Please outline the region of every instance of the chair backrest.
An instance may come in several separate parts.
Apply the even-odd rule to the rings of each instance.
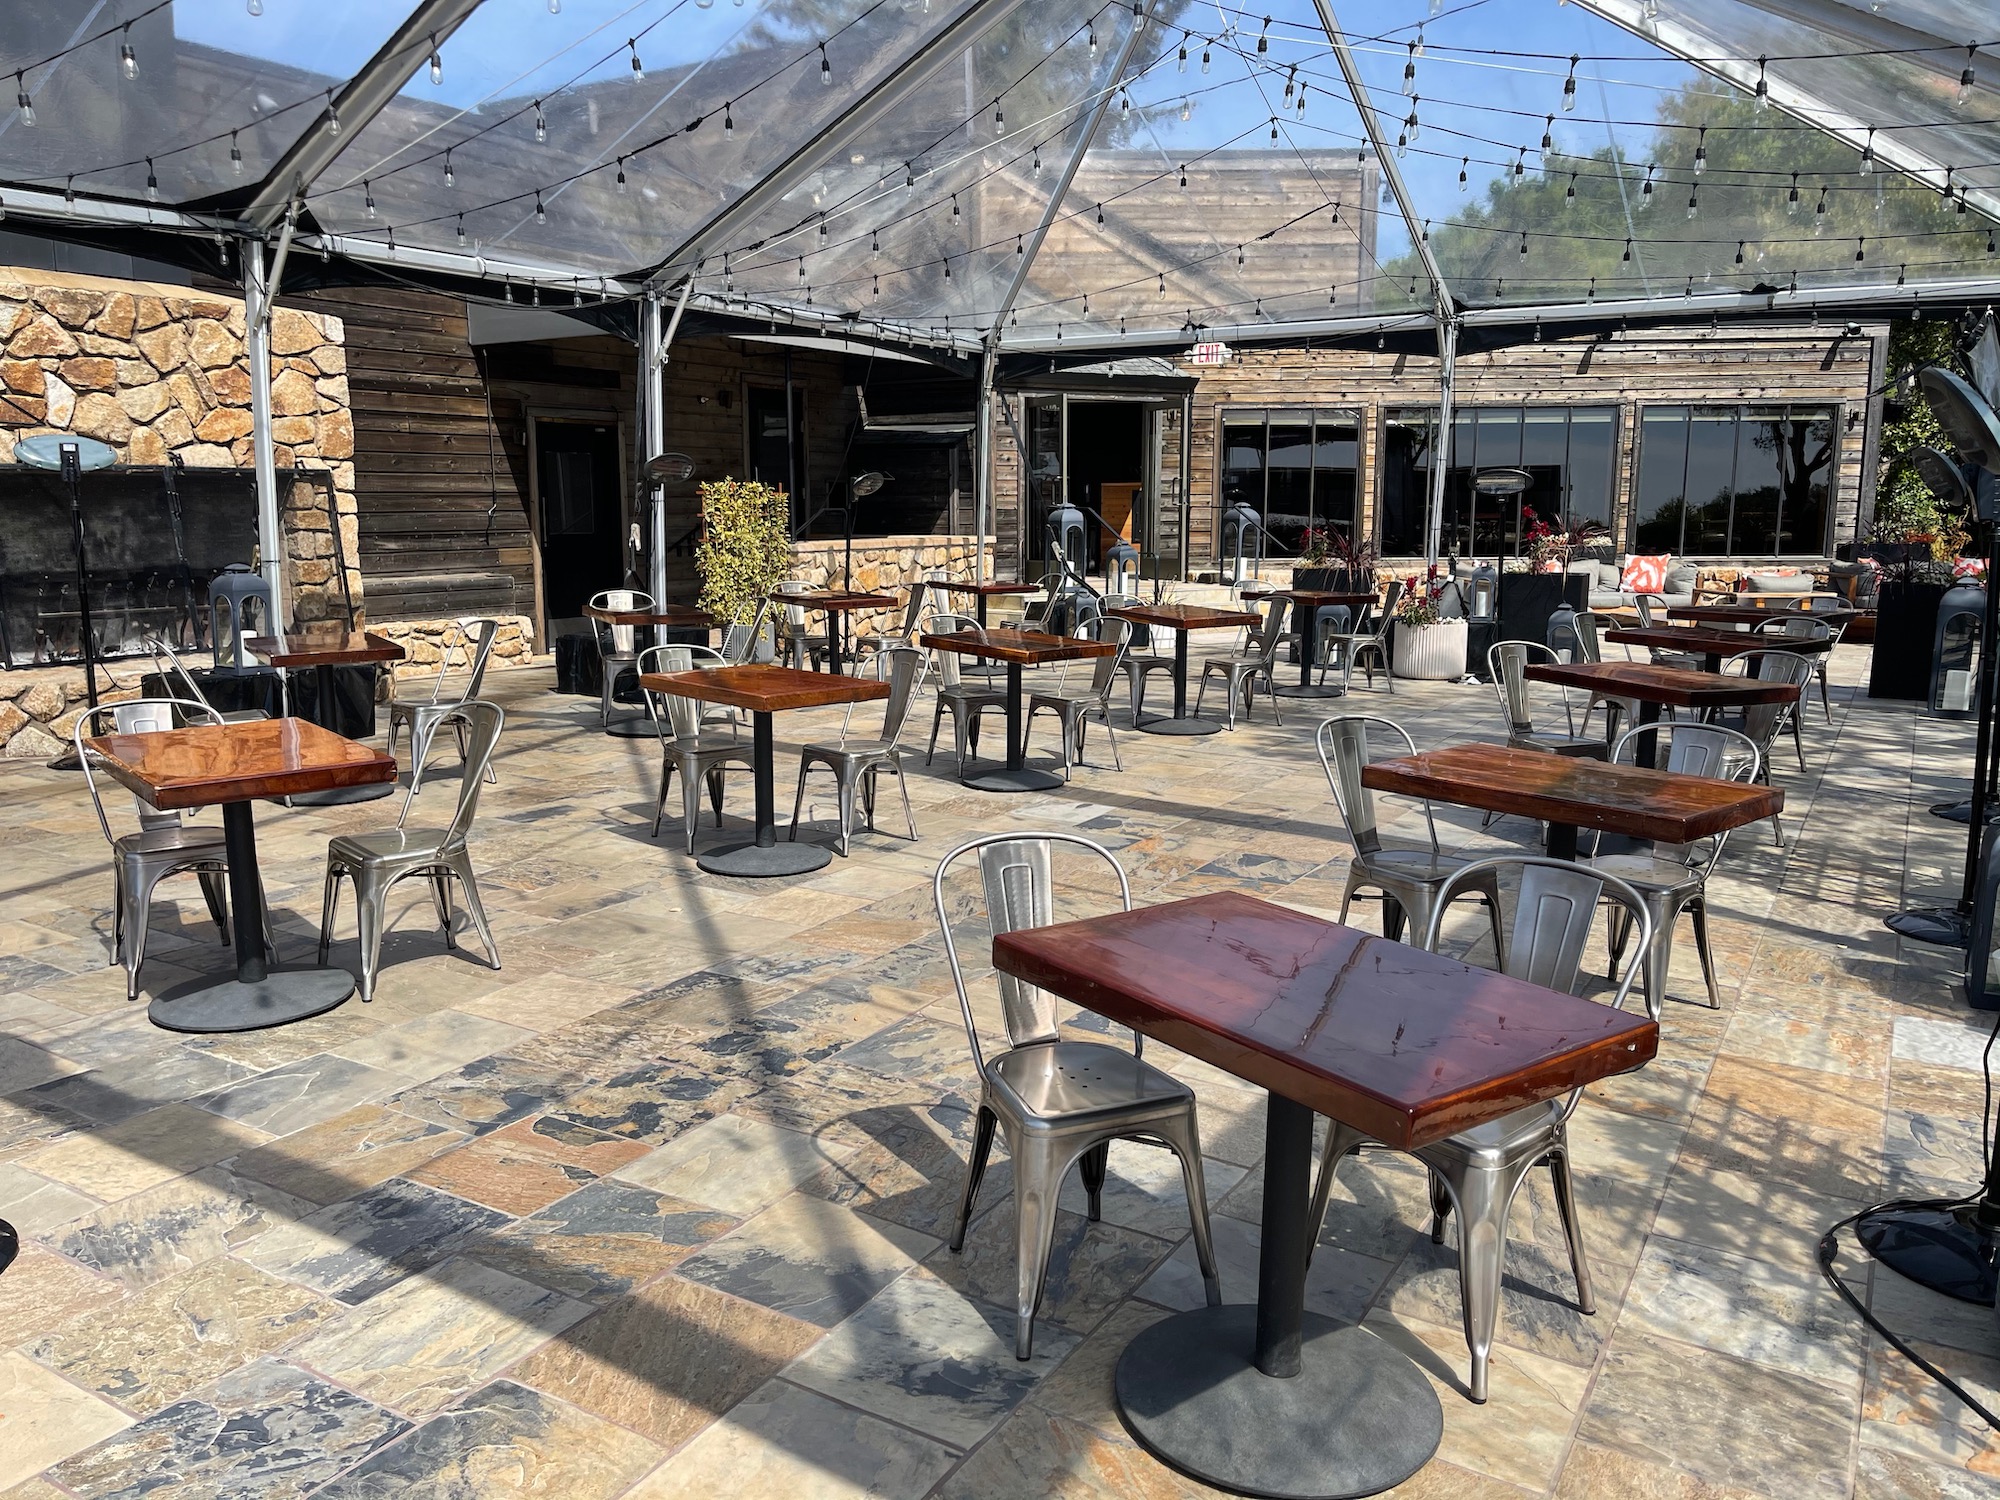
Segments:
[[[1250,639],[1253,653],[1268,663],[1273,661],[1282,636],[1288,612],[1286,600],[1273,598],[1264,602],[1264,616]]]
[[[1100,699],[1107,698],[1116,682],[1133,633],[1133,622],[1121,617],[1102,615],[1088,622],[1079,633],[1094,641],[1113,644],[1116,648],[1114,654],[1094,659],[1090,690]]]
[[[649,610],[655,605],[652,597],[643,591],[622,588],[598,592],[589,602],[591,606],[614,611]],[[636,627],[629,625],[611,625],[607,627],[612,643],[612,655],[631,656],[636,649]],[[603,635],[599,639],[601,651]]]
[[[1721,675],[1751,677],[1761,681],[1788,684],[1802,689],[1813,680],[1814,665],[1810,659],[1794,652],[1758,648],[1744,651],[1725,660],[1721,666]],[[1747,705],[1744,711],[1743,731],[1766,753],[1772,739],[1796,706],[1796,700],[1784,703]]]
[[[647,688],[646,695],[652,719],[663,744],[670,739],[686,738],[691,742],[700,735],[701,701],[684,695],[657,693]],[[730,665],[725,655],[707,647],[684,645],[656,645],[639,653],[636,669],[641,676],[651,673],[667,674]]]
[[[1614,763],[1636,764],[1639,747],[1650,736],[1655,747],[1654,761],[1658,769],[1675,774],[1746,783],[1758,780],[1764,755],[1757,743],[1746,734],[1726,726],[1677,720],[1635,725],[1621,733],[1611,747],[1609,759]],[[1684,845],[1656,841],[1653,846],[1656,857],[1689,863],[1703,847],[1707,847],[1706,865],[1712,867],[1727,837],[1727,832],[1715,836],[1711,845],[1706,840]],[[1664,756],[1657,750],[1662,736],[1670,736]]]
[[[1052,924],[1055,905],[1052,851],[1056,845],[1072,846],[1102,860],[1116,877],[1122,910],[1132,910],[1129,882],[1121,865],[1106,848],[1079,835],[1057,832],[991,834],[962,843],[944,856],[933,879],[934,902],[975,1063],[984,1078],[986,1063],[957,948],[946,892],[946,880],[957,860],[976,853],[981,873],[987,929],[991,935]],[[1055,1041],[1059,1035],[1055,998],[1015,976],[996,972],[1005,1030],[1011,1047]],[[1134,1033],[1134,1055],[1142,1051],[1143,1039]]]
[[[1368,726],[1377,726],[1401,743],[1390,750],[1392,754],[1415,754],[1416,747],[1408,731],[1395,721],[1384,717],[1358,715],[1329,718],[1320,724],[1316,733],[1316,745],[1321,763],[1350,840],[1358,855],[1378,852],[1382,846],[1371,790],[1362,784],[1362,771],[1370,762]],[[1422,801],[1431,848],[1435,852],[1439,846],[1430,802]]]
[[[463,659],[469,662],[470,674],[466,687],[453,701],[463,702],[478,698],[483,685],[483,680],[499,630],[499,622],[493,618],[467,617],[453,619],[442,643],[439,655],[439,668],[429,700],[433,705],[442,701],[442,688],[452,668],[454,646],[469,654]],[[632,627],[613,627],[626,629],[629,633]]]
[[[897,741],[906,726],[926,661],[926,652],[914,645],[896,645],[884,649],[876,655],[876,669],[879,677],[885,673],[892,690],[886,705],[881,739],[891,745]]]
[[[984,635],[984,631],[973,617],[943,612],[931,614],[926,627],[926,633],[945,634],[968,632]],[[961,683],[960,660],[956,652],[940,650],[935,653],[941,688],[957,688]]]
[[[1557,661],[1557,653],[1546,646],[1520,641],[1502,641],[1493,645],[1488,652],[1489,673],[1511,734],[1526,735],[1534,732],[1525,670],[1528,664],[1538,657],[1552,663]]]
[[[467,741],[457,804],[441,841],[446,848],[464,841],[469,832],[492,757],[505,720],[503,709],[489,700],[468,699],[447,706],[436,721],[439,732],[459,723],[465,726]],[[416,793],[418,765],[412,767],[412,783],[406,794],[397,826],[403,827]],[[450,736],[435,731],[423,744],[426,754]]]
[[[149,654],[157,674],[175,683],[175,693],[178,698],[213,709],[192,673],[168,642],[159,636],[149,634],[142,640],[142,647]]]
[[[1653,923],[1642,896],[1626,881],[1576,862],[1529,856],[1503,856],[1474,862],[1453,873],[1439,890],[1428,927],[1419,946],[1437,953],[1442,921],[1451,900],[1488,875],[1517,877],[1517,895],[1514,916],[1498,969],[1508,976],[1565,993],[1574,993],[1595,909],[1601,900],[1613,900],[1624,906],[1635,925],[1636,940],[1628,946],[1627,968],[1609,1004],[1621,1009],[1640,973],[1652,937]]]
[[[1763,634],[1784,638],[1810,640],[1827,640],[1832,638],[1832,631],[1827,621],[1801,613],[1787,613],[1778,617],[1774,622],[1779,628],[1774,631],[1767,625],[1763,627]]]
[[[1377,640],[1386,640],[1398,604],[1405,585],[1404,580],[1392,580],[1386,586],[1379,605],[1364,605],[1364,611],[1373,610],[1372,620],[1365,618],[1361,627],[1365,629],[1372,625],[1372,633]]]
[[[752,621],[747,624],[729,624],[724,629],[722,653],[730,664],[746,664],[758,659],[760,640],[766,636],[770,600],[766,598],[758,601]]]
[[[1642,593],[1634,595],[1634,605],[1642,628],[1651,628],[1655,623],[1653,605],[1657,600],[1664,609],[1665,601],[1657,596]]]
[[[102,705],[82,711],[74,723],[72,739],[101,829],[108,843],[116,841],[92,767],[92,756],[84,743],[104,731],[107,722],[111,733],[136,734],[163,732],[177,728],[176,717],[220,725],[225,719],[203,699],[157,698]],[[183,817],[179,811],[159,811],[134,794],[133,802],[137,819],[143,828],[178,826]]]

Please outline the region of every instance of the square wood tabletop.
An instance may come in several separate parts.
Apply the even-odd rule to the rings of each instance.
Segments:
[[[981,583],[969,582],[943,582],[931,581],[928,586],[943,592],[968,595],[989,596],[1024,595],[1038,592],[1042,589],[1039,583],[1021,582],[989,581]]]
[[[892,685],[872,679],[799,670],[775,664],[748,664],[672,673],[644,673],[638,683],[647,690],[765,713],[889,698]]]
[[[996,967],[1398,1148],[1423,1145],[1652,1060],[1659,1032],[1654,1022],[1234,892],[1222,892],[1079,921],[1000,934],[991,945]]]
[[[1556,823],[1672,843],[1686,843],[1774,815],[1784,808],[1784,791],[1767,786],[1683,775],[1634,766],[1488,744],[1462,744],[1374,762],[1362,769],[1363,787]]]
[[[248,649],[274,666],[288,669],[344,665],[378,664],[403,660],[406,654],[403,646],[373,633],[350,631],[343,627],[332,631],[316,630],[309,626],[289,631],[282,648],[275,637],[255,636],[245,639]]]
[[[1605,638],[1612,643],[1727,657],[1751,651],[1782,650],[1809,655],[1831,651],[1832,639],[1788,637],[1709,629],[1698,626],[1653,626],[1649,627],[1618,627],[1607,632]]]
[[[1666,613],[1669,620],[1714,624],[1760,625],[1798,613],[1834,626],[1850,621],[1863,612],[1844,605],[1816,604],[1807,609],[1796,609],[1792,602],[1799,596],[1772,596],[1789,601],[1767,608],[1751,605],[1694,605],[1669,608]],[[1839,599],[1838,595],[1828,595],[1827,599]]]
[[[618,626],[657,626],[691,628],[710,627],[718,623],[712,614],[695,606],[681,605],[664,605],[620,610],[587,603],[583,614],[593,619]]]
[[[1631,662],[1536,663],[1526,667],[1525,676],[1530,680],[1580,688],[1675,707],[1712,708],[1791,702],[1800,697],[1799,685],[1750,678],[1728,677],[1704,671]],[[1782,649],[1766,644],[1762,650]]]
[[[947,633],[924,633],[919,641],[925,647],[1021,665],[1033,665],[1114,655],[1119,648],[1113,643],[1025,630],[994,628],[982,632],[969,630]]]
[[[769,596],[772,602],[823,611],[855,611],[895,607],[902,602],[899,596],[887,593],[840,590],[821,590],[808,593],[781,594],[776,592]]]
[[[282,718],[217,725],[199,725],[162,732],[103,735],[85,741],[105,771],[145,801],[162,811],[285,796],[395,781],[398,770],[395,758],[302,719]]]
[[[1138,604],[1111,605],[1105,612],[1115,617],[1175,630],[1192,630],[1254,626],[1262,623],[1262,616],[1254,612],[1194,604]]]
[[[1346,605],[1352,607],[1376,602],[1378,596],[1375,591],[1332,590],[1292,588],[1272,591],[1269,596],[1301,603],[1314,608]]]

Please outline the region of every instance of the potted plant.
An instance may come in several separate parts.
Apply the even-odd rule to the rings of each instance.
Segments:
[[[1440,605],[1443,584],[1437,566],[1433,563],[1425,576],[1408,579],[1396,609],[1392,655],[1394,675],[1409,679],[1450,681],[1465,674],[1469,626],[1465,618],[1443,619]]]
[[[696,550],[696,566],[702,582],[700,606],[724,624],[748,624],[770,592],[792,572],[794,561],[789,525],[789,498],[784,490],[756,482],[724,479],[700,485],[702,529]]]
[[[1363,592],[1374,589],[1377,555],[1373,538],[1356,539],[1343,532],[1317,527],[1305,531],[1294,577],[1294,586],[1303,589],[1345,590]]]
[[[1569,517],[1545,520],[1528,507],[1523,507],[1525,549],[1518,569],[1501,571],[1496,592],[1500,639],[1544,643],[1549,619],[1565,602],[1579,610],[1588,606],[1589,578],[1567,572],[1572,551],[1589,547],[1606,533],[1601,523]]]

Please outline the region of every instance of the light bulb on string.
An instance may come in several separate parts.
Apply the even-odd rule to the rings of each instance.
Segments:
[[[1004,132],[1004,114],[1000,100],[996,97],[995,102],[993,122],[996,134]]]
[[[1564,112],[1574,111],[1576,100],[1576,83],[1575,70],[1580,60],[1580,55],[1573,55],[1570,61],[1570,70],[1564,84],[1562,98],[1562,108]]]
[[[822,212],[818,228],[818,237],[821,242],[821,248],[824,248],[829,236],[829,230],[826,216]]]
[[[1961,74],[1956,95],[1956,105],[1962,108],[1970,102],[1971,94],[1976,82],[1976,73],[1973,65],[1977,52],[1977,44],[1970,44],[1967,49],[1967,62]]]
[[[631,81],[635,83],[641,83],[645,81],[645,71],[639,54],[636,48],[636,38],[628,38],[628,49],[630,53],[630,66]]]
[[[1207,75],[1210,71],[1211,54],[1208,48],[1205,44],[1201,59],[1200,70],[1203,75]]]
[[[1769,105],[1769,92],[1766,74],[1766,56],[1760,55],[1758,59],[1759,71],[1754,90],[1753,103],[1754,108],[1760,111],[1767,110]]]
[[[1017,232],[1017,257],[1023,257],[1025,252],[1024,243],[1024,236]]]
[[[1794,171],[1791,175],[1791,186],[1787,197],[1786,208],[1789,215],[1795,216],[1799,210],[1800,198],[1798,187],[1799,172]]]
[[[1552,153],[1554,146],[1552,130],[1554,115],[1547,115],[1545,122],[1545,129],[1540,144],[1540,150],[1545,160]]]
[[[798,258],[797,276],[798,280],[803,283],[806,278],[806,270],[804,256]]]
[[[1033,147],[1031,161],[1031,173],[1038,176],[1042,170],[1042,161],[1039,151],[1039,145],[1037,144]]]
[[[372,189],[368,181],[364,178],[364,210],[365,218],[371,222],[377,219],[377,206],[372,194]]]
[[[145,190],[146,199],[150,202],[157,202],[159,198],[159,189],[154,167],[153,159],[149,157],[146,161],[147,171]]]
[[[1266,16],[1256,44],[1256,52],[1261,55],[1268,53],[1268,28],[1271,22],[1272,17]]]
[[[1121,119],[1128,119],[1131,112],[1131,102],[1129,94],[1129,90],[1121,89],[1120,103]]]
[[[455,237],[457,246],[462,249],[466,246],[467,238],[462,215],[461,213],[456,220]]]
[[[1283,99],[1288,103],[1292,100],[1296,89],[1296,81],[1297,65],[1293,64],[1289,67],[1283,91]]]
[[[943,259],[943,279],[948,281],[952,279],[951,259],[947,256]]]
[[[1689,220],[1695,219],[1699,211],[1698,194],[1698,185],[1691,185],[1690,197],[1687,204],[1686,215]]]
[[[1827,188],[1823,184],[1820,196],[1815,209],[1815,217],[1814,230],[1816,236],[1824,233],[1829,205]]]
[[[1177,71],[1184,74],[1187,70],[1188,56],[1187,42],[1191,39],[1191,33],[1184,33],[1183,41],[1178,50]]]
[[[1529,255],[1529,247],[1527,234],[1523,232],[1520,239],[1518,252],[1520,260],[1525,264]]]
[[[1701,174],[1705,169],[1707,161],[1707,155],[1705,147],[1705,139],[1706,125],[1698,127],[1698,138],[1693,160],[1693,172],[1697,175]]]
[[[1185,164],[1182,163],[1179,168],[1178,186],[1182,192],[1186,190],[1188,183]]]
[[[1274,115],[1271,120],[1270,139],[1271,144],[1275,146],[1279,141],[1279,134],[1277,121]]]
[[[879,238],[879,229],[871,230],[871,253],[879,253],[880,249]]]
[[[825,43],[821,43],[819,47],[820,57],[819,75],[822,86],[830,86],[833,80],[831,67]]]
[[[329,135],[338,136],[342,130],[342,124],[333,91],[330,87],[326,92],[327,104],[327,126]]]
[[[547,221],[546,210],[539,190],[537,189],[534,200],[534,220],[539,225],[544,225]]]
[[[950,205],[950,216],[954,222],[958,221],[960,217],[960,212],[958,200],[958,196],[955,192],[951,194]]]
[[[1420,104],[1420,98],[1413,98],[1411,111],[1405,122],[1405,126],[1410,140],[1414,142],[1420,137],[1421,127],[1418,108]]]
[[[1906,279],[1906,265],[1899,265],[1899,270],[1897,279],[1895,283],[1897,287],[1901,287],[1905,285]]]
[[[1862,263],[1865,259],[1865,237],[1857,237],[1857,246],[1854,258],[1856,264]]]
[[[531,305],[538,307],[541,305],[541,288],[539,283],[534,283],[531,288]]]
[[[1413,41],[1408,44],[1408,55],[1403,73],[1402,91],[1406,95],[1413,93],[1416,76],[1415,59],[1418,45]]]
[[[1744,254],[1745,242],[1739,239],[1734,258],[1734,264],[1740,266],[1744,264]]]
[[[1643,210],[1649,208],[1652,204],[1654,192],[1654,176],[1655,168],[1654,164],[1648,164],[1640,195],[1639,208]]]
[[[1100,201],[1096,206],[1096,225],[1101,228],[1105,223],[1105,216],[1103,210],[1103,206]]]
[[[1158,284],[1157,297],[1162,300],[1165,298],[1166,290],[1163,271],[1158,275]]]
[[[1565,209],[1574,208],[1576,197],[1576,187],[1579,175],[1573,171],[1565,193]]]
[[[1331,223],[1336,224],[1340,223],[1341,200],[1336,197],[1331,206]]]
[[[534,137],[537,144],[544,144],[547,139],[547,123],[540,99],[535,99],[533,106],[533,123]]]
[[[75,211],[74,174],[66,178],[64,193],[64,210],[66,214],[74,215]],[[218,244],[223,243],[218,236]]]
[[[1947,211],[1952,201],[1954,194],[1954,183],[1955,167],[1948,166],[1946,172],[1942,195],[1937,208],[1940,213]]]
[[[916,184],[916,180],[913,165],[912,163],[906,162],[906,174],[905,185],[906,189],[914,188]]]
[[[232,130],[229,158],[231,165],[232,174],[239,177],[244,174],[244,160],[236,131]]]
[[[1239,268],[1245,266],[1245,253],[1243,245],[1239,243],[1236,263]]]
[[[724,136],[725,140],[733,139],[734,130],[733,111],[733,101],[726,101],[724,111]]]
[[[1858,173],[1865,176],[1873,172],[1875,159],[1872,144],[1875,127],[1869,127],[1859,158]]]
[[[119,49],[120,67],[122,75],[128,81],[136,79],[139,70],[135,51],[130,40],[130,22],[123,27]]]
[[[247,13],[253,17],[261,17],[264,12],[263,0],[247,0],[246,7]]]
[[[23,73],[16,71],[17,93],[17,108],[20,121],[23,126],[33,128],[37,123],[37,116],[31,96],[25,87]]]
[[[1308,85],[1302,81],[1296,103],[1297,111],[1302,119],[1305,112],[1307,101]],[[1187,108],[1187,102],[1184,98],[1184,109]],[[1185,112],[1182,117],[1186,120],[1187,116]]]
[[[1396,156],[1400,159],[1404,158],[1407,153],[1408,144],[1407,123],[1403,130],[1399,132],[1395,150]],[[1274,122],[1273,139],[1275,143],[1276,137],[1275,124]]]
[[[1518,181],[1525,176],[1525,156],[1527,147],[1518,148],[1517,160],[1512,169],[1512,176]]]
[[[1469,157],[1462,158],[1461,170],[1458,176],[1458,189],[1461,194],[1468,192],[1469,182],[1468,174],[1469,164]]]
[[[435,33],[431,33],[428,64],[430,80],[433,86],[440,86],[443,81],[442,63]]]

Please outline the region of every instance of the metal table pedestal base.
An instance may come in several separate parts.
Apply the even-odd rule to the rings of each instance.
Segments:
[[[1030,792],[1056,790],[1064,784],[1058,775],[1026,766],[1018,768],[1006,768],[970,774],[962,779],[962,784],[971,789],[993,792]]]
[[[604,728],[604,733],[613,737],[632,738],[654,738],[658,732],[650,718],[642,714],[611,720]]]
[[[1410,1359],[1361,1329],[1310,1313],[1303,1318],[1300,1374],[1284,1380],[1266,1376],[1253,1364],[1258,1309],[1253,1305],[1233,1305],[1184,1313],[1153,1325],[1133,1340],[1116,1369],[1116,1393],[1123,1422],[1143,1447],[1173,1467],[1210,1485],[1248,1495],[1320,1500],[1371,1495],[1399,1484],[1424,1466],[1438,1449],[1442,1434],[1442,1406],[1428,1379]]]
[[[1288,699],[1331,699],[1346,696],[1345,686],[1323,684],[1295,684],[1278,684],[1273,690],[1276,696]]]
[[[1136,727],[1142,732],[1161,735],[1186,736],[1208,735],[1220,732],[1223,726],[1218,722],[1196,718],[1161,717],[1140,721]]]
[[[356,978],[343,968],[314,968],[272,969],[261,979],[196,980],[167,990],[150,1002],[148,1018],[163,1029],[198,1034],[248,1031],[286,1024],[329,1011],[346,1001],[356,990]]]
[[[831,861],[832,851],[824,845],[781,840],[768,846],[752,842],[722,847],[698,855],[695,862],[698,868],[708,873],[744,877],[778,877],[802,874],[823,868]]]

